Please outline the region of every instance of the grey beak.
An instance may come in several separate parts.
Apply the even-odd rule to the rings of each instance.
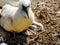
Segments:
[[[29,7],[22,6],[22,10],[25,11],[29,19],[29,17],[27,9]]]

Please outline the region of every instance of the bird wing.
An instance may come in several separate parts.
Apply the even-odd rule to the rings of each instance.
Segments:
[[[13,16],[16,10],[14,9],[16,8],[14,8],[10,5],[7,4],[3,6],[1,14],[2,15],[1,20],[1,26],[5,28],[6,29],[11,30],[12,29],[11,24],[13,20]],[[14,13],[13,14],[13,12],[14,12]]]

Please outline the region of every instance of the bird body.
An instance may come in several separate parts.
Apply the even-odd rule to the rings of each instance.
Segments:
[[[29,12],[30,13],[29,15],[29,18],[27,18],[27,14],[23,11],[17,7],[13,7],[14,6],[8,5],[7,3],[3,8],[3,9],[1,14],[2,15],[2,18],[1,18],[1,25],[3,28],[6,29],[7,31],[11,31],[11,32],[21,32],[26,29],[32,24],[32,16],[30,16],[31,13],[30,13],[30,11]],[[30,9],[29,10],[30,10]]]
[[[7,31],[19,33],[17,32],[21,32],[25,30],[33,23],[34,23],[40,26],[41,28],[42,29],[43,29],[43,25],[42,24],[35,21],[35,18],[31,8],[31,1],[29,0],[19,0],[19,4],[18,7],[10,5],[11,4],[5,4],[2,9],[1,14],[0,25]]]
[[[3,7],[1,12],[0,25],[2,27],[7,31],[11,32],[15,35],[14,36],[15,39],[17,43],[18,41],[16,38],[15,33],[23,32],[25,30],[32,24],[40,25],[38,26],[42,29],[43,29],[43,25],[42,24],[35,21],[35,18],[31,8],[31,1],[29,0],[19,0],[19,3],[17,7],[9,4],[5,4]],[[28,30],[26,33],[27,35],[31,35],[31,33],[29,34]],[[3,43],[0,45],[6,45],[8,44]],[[33,40],[36,38],[32,39]],[[12,2],[11,4],[13,4]],[[36,34],[36,33],[35,32],[35,34]]]

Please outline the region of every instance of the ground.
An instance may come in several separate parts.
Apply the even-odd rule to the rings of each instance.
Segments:
[[[32,7],[32,9],[36,17],[36,21],[42,23],[44,27],[44,29],[42,31],[37,31],[36,33],[38,33],[36,35],[35,34],[31,36],[28,36],[21,34],[20,35],[23,35],[22,38],[24,38],[24,39],[22,39],[23,41],[25,41],[23,42],[24,43],[24,45],[60,45],[60,0],[33,0],[31,8]],[[7,32],[5,30],[0,27],[0,34],[3,35],[7,39],[4,41],[7,42],[9,45],[18,45],[13,43],[18,43],[14,39],[13,35],[12,36],[10,32]],[[22,42],[20,38],[21,38],[21,36],[19,36],[19,34],[16,34],[16,36],[18,41],[21,41]],[[29,39],[31,39],[37,36],[39,36],[33,41],[32,42],[28,42],[29,41]],[[25,40],[25,39],[27,39]],[[4,30],[4,31],[3,30]],[[25,43],[24,42],[25,42]]]

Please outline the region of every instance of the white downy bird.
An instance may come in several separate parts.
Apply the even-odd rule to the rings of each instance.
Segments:
[[[43,29],[43,25],[42,24],[35,21],[35,18],[31,8],[31,1],[29,0],[19,0],[19,6],[17,7],[11,6],[13,5],[5,4],[3,7],[1,13],[2,16],[0,20],[1,22],[0,26],[1,25],[6,31],[14,32],[18,33],[23,31],[29,27],[32,23],[34,23],[38,25]]]

